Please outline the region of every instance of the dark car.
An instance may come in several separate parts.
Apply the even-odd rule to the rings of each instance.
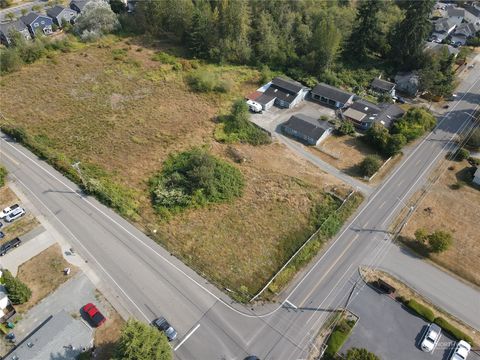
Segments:
[[[243,360],[261,360],[256,356],[252,355],[247,357]]]
[[[163,331],[169,341],[171,341],[175,340],[177,336],[177,332],[168,322],[165,318],[161,317],[153,321],[153,325],[159,329],[161,331]]]
[[[5,236],[5,235],[1,230],[0,232],[0,239],[4,238]]]
[[[0,256],[2,256],[12,249],[19,246],[21,244],[21,240],[18,237],[12,240],[11,240],[0,246]]]
[[[87,303],[82,309],[89,319],[94,326],[97,327],[101,326],[106,320],[106,319],[97,308],[94,304],[90,303]]]

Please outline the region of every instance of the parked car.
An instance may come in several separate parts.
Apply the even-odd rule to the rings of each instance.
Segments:
[[[4,238],[5,236],[5,235],[1,230],[0,232],[0,239]]]
[[[256,102],[251,100],[247,100],[247,102],[246,102],[249,108],[249,110],[255,113],[262,113],[263,107],[262,109],[262,105]]]
[[[4,256],[7,252],[14,248],[19,246],[21,244],[21,240],[17,237],[17,238],[11,240],[0,246],[0,256]]]
[[[87,303],[82,309],[89,319],[94,326],[97,327],[101,326],[106,320],[106,319],[103,315],[97,308],[94,304],[90,303]]]
[[[257,356],[253,355],[247,357],[243,360],[260,360]]]
[[[13,204],[15,205],[12,205],[3,209],[0,213],[0,218],[2,219],[6,217],[8,213],[9,213],[15,209],[19,207],[19,205],[17,204]]]
[[[7,222],[11,222],[25,215],[25,211],[23,208],[19,207],[17,207],[6,215],[5,220]]]
[[[431,323],[427,328],[425,332],[423,340],[421,344],[421,349],[426,352],[432,352],[435,348],[436,347],[441,336],[441,328],[437,325],[433,323]]]
[[[457,344],[450,358],[450,360],[463,360],[467,359],[467,357],[471,349],[471,348],[470,344],[465,341],[461,340]]]
[[[158,318],[153,321],[153,325],[159,329],[161,331],[163,331],[169,341],[171,341],[175,340],[177,336],[177,332],[168,322],[164,317],[159,317],[161,318]]]

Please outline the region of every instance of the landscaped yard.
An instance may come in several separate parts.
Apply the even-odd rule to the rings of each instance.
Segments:
[[[214,141],[215,117],[228,111],[232,100],[257,89],[258,71],[242,66],[216,66],[156,53],[159,49],[146,48],[133,42],[110,37],[97,44],[90,44],[66,54],[58,54],[2,78],[0,87],[17,96],[11,97],[2,91],[2,111],[11,125],[23,127],[36,145],[49,152],[47,157],[63,164],[66,170],[73,161],[81,161],[86,176],[99,177],[114,183],[119,195],[127,194],[131,200],[124,213],[142,229],[213,282],[243,293],[247,297],[256,292],[313,231],[311,209],[325,197],[323,190],[335,188],[344,195],[349,192],[337,180],[292,154],[283,146],[276,144],[255,147],[248,145],[232,145],[248,159],[243,164],[235,164],[228,154],[228,146]],[[245,178],[244,195],[229,203],[189,209],[167,220],[156,214],[151,205],[147,182],[150,177],[159,170],[169,154],[205,145],[213,154],[237,166]],[[227,92],[196,93],[191,90],[187,81],[189,76],[199,72],[218,74]],[[171,53],[179,51],[165,43],[161,50]]]
[[[480,268],[477,263],[480,256],[480,246],[478,234],[480,233],[480,189],[469,185],[465,177],[466,169],[470,167],[467,161],[459,162],[449,161],[443,166],[448,168],[430,190],[419,206],[402,233],[402,237],[413,238],[415,231],[420,228],[426,229],[430,232],[437,230],[445,230],[451,232],[453,236],[453,244],[450,249],[440,254],[430,254],[430,259],[476,285],[480,285]]]
[[[28,302],[21,305],[16,305],[17,312],[24,313],[35,305],[40,301],[58,288],[62,284],[77,273],[78,269],[74,266],[70,264],[63,258],[60,246],[55,244],[29,260],[19,267],[17,277],[31,289],[32,295]],[[65,275],[63,271],[67,267],[71,268],[70,276]]]
[[[34,228],[39,225],[38,221],[27,209],[27,214],[20,218],[9,224],[2,220],[2,222],[4,225],[0,230],[6,234],[4,238],[0,239],[0,245],[10,240],[23,235],[27,233]],[[0,210],[8,206],[15,204],[20,204],[20,201],[8,186],[3,186],[5,187],[0,188]]]

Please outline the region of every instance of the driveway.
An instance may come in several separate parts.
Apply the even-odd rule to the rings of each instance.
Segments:
[[[351,335],[341,350],[344,354],[351,347],[366,348],[384,360],[392,359],[399,360],[428,360],[447,360],[455,341],[443,333],[435,350],[431,353],[422,352],[418,347],[428,323],[422,319],[412,314],[400,303],[386,295],[378,293],[368,286],[364,286],[360,292],[350,304],[349,309],[360,317],[360,318]],[[470,353],[469,360],[480,360],[480,358]]]
[[[70,314],[80,316],[80,308],[88,302],[95,302],[101,309],[101,305],[96,301],[95,287],[91,281],[83,273],[79,273],[71,279],[62,285],[54,292],[48,296],[22,316],[21,320],[15,328],[14,332],[18,339],[22,339],[37,327],[51,315],[53,315],[63,310]]]
[[[269,132],[273,137],[286,146],[292,151],[301,157],[305,159],[322,170],[332,175],[367,195],[371,194],[373,189],[363,182],[353,178],[312,154],[300,143],[294,140],[288,138],[281,134],[280,125],[289,119],[292,115],[300,113],[315,118],[319,118],[324,115],[332,119],[336,117],[334,110],[307,99],[291,109],[281,109],[274,106],[261,114],[252,114],[250,119],[253,123]]]

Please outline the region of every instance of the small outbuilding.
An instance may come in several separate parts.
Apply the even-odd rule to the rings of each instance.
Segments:
[[[393,97],[395,96],[395,83],[390,82],[382,79],[380,78],[375,78],[372,82],[370,86],[371,90],[376,93],[379,94],[388,94]]]
[[[281,128],[284,133],[305,142],[310,145],[318,145],[330,135],[333,130],[333,126],[326,121],[318,120],[303,114],[297,114],[290,117],[289,120],[282,124]]]
[[[354,94],[350,93],[324,83],[318,83],[311,91],[311,95],[312,99],[317,101],[323,104],[334,108],[339,109],[343,108],[349,105],[353,102]]]
[[[90,0],[74,0],[70,2],[69,6],[70,8],[78,13],[81,13],[84,9],[87,4]]]

